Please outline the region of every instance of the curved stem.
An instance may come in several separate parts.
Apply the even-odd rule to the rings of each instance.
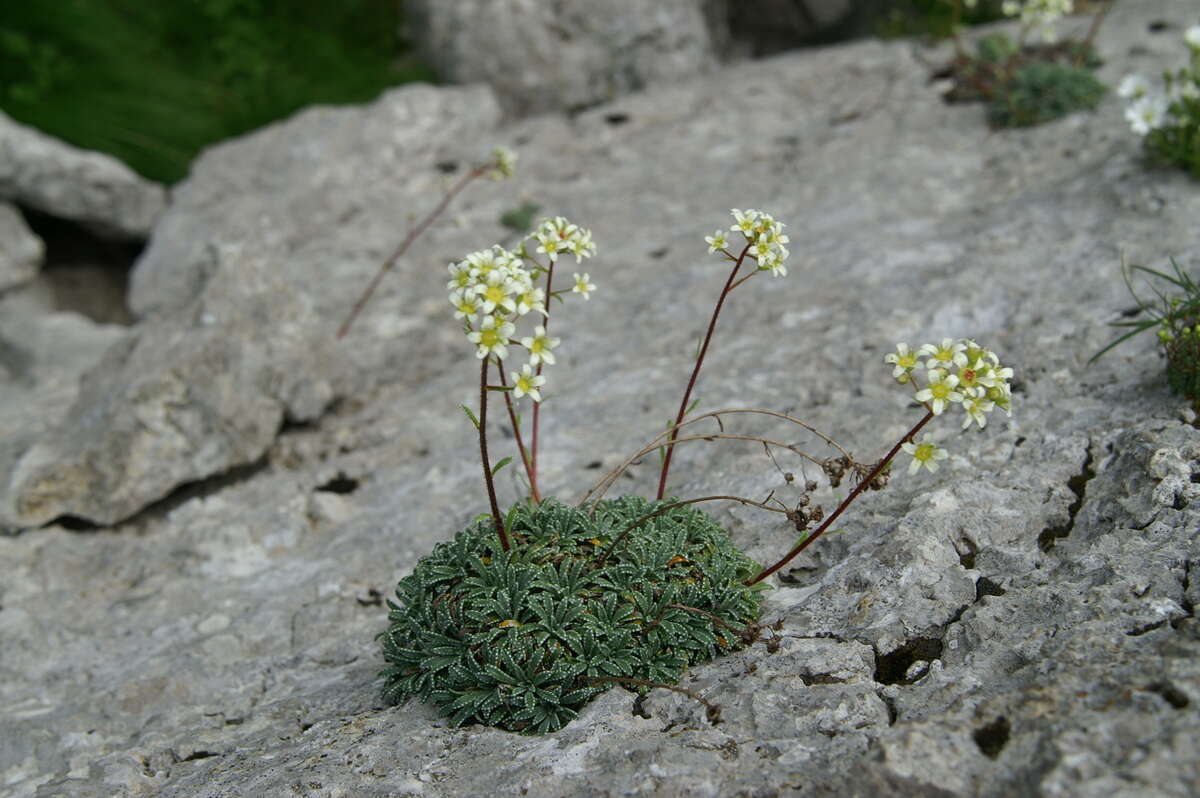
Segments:
[[[895,444],[890,451],[850,493],[816,530],[805,538],[784,557],[769,568],[765,569],[754,578],[745,583],[748,587],[764,579],[777,571],[799,554],[826,531],[829,527],[856,498],[869,486],[900,450],[903,444],[910,441],[934,416],[933,410],[927,410],[926,415]]]
[[[437,205],[419,224],[412,228],[394,252],[382,265],[350,312],[336,334],[337,339],[343,338],[362,311],[386,274],[408,250],[413,243],[445,209],[455,196],[463,190],[470,182],[486,173],[491,166],[480,166],[472,169],[451,188]]]
[[[850,453],[834,440],[805,422],[786,414],[764,409],[752,408],[731,408],[708,412],[686,419],[672,428],[677,433],[679,429],[709,418],[718,418],[723,415],[742,414],[759,414],[782,419],[802,427],[836,449],[848,460],[852,460]],[[576,506],[581,506],[594,496],[597,500],[602,496],[621,474],[640,458],[653,451],[661,445],[661,441],[670,434],[672,430],[664,430],[641,449],[603,477],[583,496]],[[690,436],[685,440],[694,440],[710,436]],[[791,450],[808,457],[794,448],[789,446]],[[686,439],[676,439],[676,444]]]
[[[667,478],[671,462],[676,428],[683,419],[687,411],[689,401],[714,332],[717,321],[725,300],[729,293],[739,270],[751,246],[748,242],[736,260],[717,302],[712,315],[699,353],[681,401],[675,421],[671,428],[661,469],[656,499],[661,499],[665,492]]]
[[[481,362],[480,391],[480,411],[478,419],[478,426],[482,467],[493,518],[502,549],[507,552],[509,547],[504,525],[497,501],[487,448],[486,433],[487,408],[488,402],[487,369],[491,357],[484,357]]]

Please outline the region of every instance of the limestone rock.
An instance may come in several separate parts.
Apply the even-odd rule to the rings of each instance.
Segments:
[[[142,462],[178,469],[170,442],[213,437],[213,462],[252,456],[260,431],[295,413],[251,467],[189,486],[111,529],[81,533],[58,525],[0,539],[0,783],[20,798],[66,795],[542,795],[1189,795],[1200,781],[1200,634],[1194,612],[1200,596],[1200,433],[1168,390],[1152,336],[1132,340],[1092,363],[1130,304],[1119,260],[1200,269],[1195,233],[1200,195],[1186,174],[1147,168],[1118,98],[1040,129],[988,131],[980,108],[943,104],[913,43],[864,43],[749,62],[578,114],[495,126],[497,107],[485,90],[431,90],[387,96],[377,108],[314,112],[207,154],[142,269],[143,320],[86,380],[61,433],[37,438],[80,473],[135,442]],[[702,242],[733,208],[762,207],[790,226],[789,276],[755,275],[728,302],[697,390],[701,409],[750,405],[795,413],[864,458],[878,457],[920,417],[882,359],[897,342],[972,335],[1016,369],[1014,414],[964,434],[951,416],[926,429],[951,455],[937,474],[908,477],[901,462],[886,490],[868,494],[767,592],[764,638],[747,650],[688,672],[680,686],[720,706],[720,723],[677,692],[609,690],[557,735],[530,738],[478,727],[453,729],[420,702],[385,708],[376,678],[387,596],[418,559],[486,508],[473,429],[456,405],[475,402],[478,361],[447,312],[445,262],[505,238],[497,217],[526,198],[593,229],[600,253],[584,266],[599,287],[590,301],[568,303],[552,320],[562,342],[546,388],[541,479],[545,494],[576,500],[603,470],[663,429],[727,267]],[[472,188],[394,271],[349,337],[324,349],[348,304],[408,226],[436,201],[444,174],[498,138],[523,154],[515,182]],[[740,442],[697,441],[677,450],[669,489],[678,495],[799,496],[779,470],[819,479],[817,469]],[[1132,70],[1154,75],[1186,58],[1179,33],[1195,20],[1192,0],[1116,4],[1098,40],[1108,84]],[[712,503],[708,507],[756,560],[778,557],[797,533],[779,516]],[[794,440],[817,457],[828,451],[788,425],[729,418],[725,429]],[[619,482],[621,492],[652,493],[658,474],[650,457]],[[394,108],[437,110],[421,142],[397,154],[391,147],[423,118]],[[523,494],[511,467],[497,486],[506,506]],[[499,423],[491,429],[494,457],[515,449]],[[829,511],[841,495],[822,483],[811,499]]]
[[[182,187],[132,276],[131,303],[149,317],[85,377],[79,397],[64,419],[26,448],[5,473],[0,462],[0,525],[32,527],[66,515],[105,525],[127,518],[180,486],[256,462],[263,456],[284,422],[311,423],[336,399],[363,381],[350,365],[359,358],[366,370],[401,351],[382,339],[363,346],[336,343],[333,332],[369,277],[399,238],[393,209],[436,203],[442,175],[430,165],[444,148],[443,140],[493,122],[499,112],[487,91],[478,88],[441,91],[419,86],[394,91],[372,106],[359,109],[312,109],[293,119],[208,152]],[[389,210],[353,223],[368,207]],[[397,180],[416,164],[425,164],[421,174]],[[419,324],[420,310],[414,305],[405,324]],[[470,149],[486,158],[491,142]]]
[[[0,293],[30,281],[36,274],[41,264],[44,251],[44,244],[27,226],[18,209],[8,203],[0,202]]]
[[[145,238],[167,205],[166,189],[140,177],[118,160],[105,154],[82,150],[22,125],[0,112],[0,199],[14,201],[54,216],[81,222],[101,234],[124,238]]]
[[[410,37],[445,78],[454,83],[488,82],[509,111],[520,114],[589,107],[656,83],[677,80],[713,69],[717,62],[704,5],[700,0],[662,0],[649,4],[635,0],[574,0],[552,3],[523,0],[471,0],[453,3],[419,0],[405,7],[415,19]]]

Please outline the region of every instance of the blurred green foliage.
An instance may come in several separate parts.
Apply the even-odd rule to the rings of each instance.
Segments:
[[[994,96],[989,107],[989,120],[995,127],[1025,127],[1046,123],[1076,111],[1094,109],[1104,97],[1107,89],[1087,68],[1058,63],[1042,63],[1034,62],[1021,67],[1008,83],[1005,91]]]
[[[82,147],[110,152],[145,176],[169,183],[182,178],[196,153],[210,143],[249,131],[313,103],[349,103],[370,100],[385,87],[414,80],[432,80],[432,71],[409,59],[399,39],[400,9],[396,0],[15,0],[0,0],[0,109],[17,120]]]
[[[875,25],[877,35],[883,38],[896,38],[914,36],[931,36],[937,38],[945,38],[953,35],[955,13],[953,0],[892,0],[880,15]],[[975,8],[962,7],[959,25],[977,25],[1000,20],[1005,18],[1001,10],[1002,0],[979,0]]]

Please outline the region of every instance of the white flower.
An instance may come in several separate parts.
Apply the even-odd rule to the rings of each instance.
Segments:
[[[489,249],[473,252],[467,255],[465,263],[470,266],[472,277],[477,281],[482,282],[495,272],[505,272],[513,265],[512,255],[499,246],[495,246]]]
[[[470,262],[465,261],[457,263],[452,263],[448,265],[448,270],[451,276],[451,280],[447,284],[447,290],[453,291],[466,289],[471,286],[472,280],[472,268]]]
[[[1002,5],[1002,12],[1008,16],[1020,16],[1022,26],[1027,29],[1036,29],[1047,42],[1055,41],[1056,35],[1054,24],[1062,17],[1074,10],[1074,0],[1026,0],[1022,3],[1015,0],[1006,0]]]
[[[590,282],[590,275],[587,273],[582,274],[574,273],[574,277],[575,283],[572,292],[581,294],[585,300],[589,299],[588,295],[591,291],[595,290],[596,286]]]
[[[1118,96],[1129,99],[1139,99],[1149,93],[1151,86],[1148,80],[1139,74],[1128,74],[1123,78],[1118,86],[1117,91]]]
[[[551,350],[560,344],[560,339],[556,337],[548,337],[544,325],[538,325],[535,329],[533,336],[524,338],[519,342],[530,352],[529,362],[533,365],[538,365],[539,363],[554,364],[556,360]]]
[[[963,395],[954,390],[958,384],[958,377],[949,373],[943,369],[928,370],[928,386],[915,394],[916,400],[924,403],[931,402],[933,415],[941,415],[948,403],[957,403],[963,401]]]
[[[728,242],[723,230],[717,229],[712,236],[706,236],[705,240],[709,245],[708,253],[712,253],[722,251],[728,247]]]
[[[894,365],[892,376],[898,380],[903,376],[907,375],[918,365],[918,360],[917,353],[911,352],[907,343],[898,343],[896,352],[885,355],[884,362]]]
[[[758,261],[760,268],[770,268],[769,264],[773,260],[775,256],[773,248],[766,236],[760,236],[755,244],[752,245],[749,253],[751,257]]]
[[[538,312],[548,316],[545,306],[545,291],[541,288],[534,288],[530,286],[516,296],[516,311],[517,315],[523,316],[530,312]]]
[[[1184,39],[1189,47],[1196,50],[1200,50],[1200,25],[1193,25],[1187,29],[1184,35]]]
[[[780,277],[786,276],[788,271],[782,260],[786,257],[786,250],[774,252],[769,260],[765,261],[759,260],[760,268],[764,268],[772,272],[773,276]]]
[[[518,399],[527,394],[535,402],[541,402],[541,396],[538,389],[545,384],[546,378],[533,372],[530,364],[525,364],[520,372],[509,372],[513,383],[513,396]]]
[[[481,300],[482,312],[492,314],[499,308],[509,313],[516,312],[516,303],[513,297],[518,293],[519,286],[503,270],[494,270],[488,273],[484,281],[477,284],[475,289]]]
[[[982,396],[973,394],[963,397],[962,407],[967,416],[962,426],[964,430],[969,428],[972,421],[976,421],[980,430],[986,426],[986,414],[994,408],[995,404]]]
[[[578,228],[578,232],[572,237],[569,243],[569,251],[576,256],[578,264],[585,258],[593,256],[596,250],[596,246],[592,241],[592,232],[589,230]]]
[[[512,177],[514,173],[515,163],[519,157],[506,147],[498,146],[493,149],[494,166],[487,176],[494,180],[501,180],[505,178]]]
[[[483,319],[480,329],[471,331],[467,335],[468,339],[477,346],[477,358],[483,358],[493,354],[502,359],[507,356],[507,343],[516,330],[513,324],[498,320],[495,316],[488,316]]]
[[[920,354],[930,358],[925,367],[930,369],[934,368],[939,364],[946,366],[957,365],[962,366],[966,365],[966,354],[967,344],[963,341],[944,338],[940,345],[926,344],[921,347]]]
[[[905,442],[902,446],[903,451],[913,457],[908,469],[908,474],[915,474],[923,465],[931,472],[936,472],[939,467],[938,462],[947,458],[948,453],[934,444],[925,442]]]
[[[987,388],[985,395],[988,400],[1001,409],[1010,417],[1012,416],[1011,405],[1011,388],[1007,382],[999,382],[994,386]]]
[[[1163,125],[1168,109],[1168,103],[1165,97],[1157,96],[1144,96],[1133,103],[1125,110],[1125,116],[1135,134],[1144,136]]]
[[[731,213],[735,219],[735,225],[730,227],[730,231],[743,233],[749,240],[753,240],[759,212],[753,209],[743,212],[738,209],[731,209]]]
[[[465,319],[469,325],[482,310],[473,290],[453,291],[449,297],[449,301],[455,308],[454,319]]]

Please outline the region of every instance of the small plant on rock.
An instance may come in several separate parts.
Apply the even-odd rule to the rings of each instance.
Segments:
[[[1090,359],[1094,361],[1117,345],[1146,330],[1154,329],[1166,360],[1166,372],[1170,388],[1190,401],[1196,411],[1200,414],[1200,285],[1171,259],[1170,263],[1173,274],[1169,274],[1143,266],[1122,264],[1122,275],[1130,292],[1137,304],[1139,314],[1144,314],[1145,318],[1113,322],[1112,326],[1129,329]],[[1137,272],[1171,286],[1166,294],[1151,282],[1150,286],[1157,301],[1148,301],[1140,297],[1133,288],[1133,277]]]
[[[1125,114],[1134,132],[1142,137],[1145,150],[1153,161],[1181,168],[1200,179],[1200,25],[1194,25],[1185,32],[1184,38],[1189,51],[1189,64],[1173,72],[1165,72],[1163,76],[1164,90],[1156,90],[1148,80],[1137,74],[1127,75],[1118,87],[1118,94],[1130,101]]]
[[[993,127],[1023,127],[1045,123],[1076,111],[1094,109],[1107,91],[1090,70],[1099,64],[1092,43],[1111,3],[1096,14],[1084,40],[1058,39],[1057,23],[1074,9],[1073,0],[1006,0],[1002,7],[1005,14],[1020,19],[1020,31],[1015,41],[1004,33],[988,34],[977,41],[975,55],[968,53],[957,33],[954,37],[955,58],[942,72],[954,81],[945,99],[952,102],[982,101],[988,103],[988,118]],[[947,0],[958,9],[975,6],[975,0]],[[1029,40],[1033,33],[1041,40],[1035,43]]]
[[[728,296],[759,274],[786,276],[789,238],[782,223],[763,211],[733,209],[733,226],[706,237],[708,249],[730,266],[672,422],[660,434],[599,481],[574,508],[542,496],[538,478],[541,408],[560,339],[549,335],[551,301],[590,296],[596,288],[588,272],[574,272],[566,288],[554,281],[561,259],[573,256],[578,264],[596,254],[591,232],[561,217],[546,219],[513,252],[495,245],[449,265],[448,293],[453,312],[479,361],[479,408],[462,408],[478,433],[481,470],[490,509],[449,542],[442,543],[399,583],[382,640],[384,697],[395,703],[414,696],[434,703],[454,724],[481,723],[527,733],[546,733],[562,727],[593,697],[614,684],[672,689],[685,667],[755,642],[764,631],[757,622],[764,581],[824,534],[861,494],[886,487],[895,456],[910,455],[909,472],[936,471],[947,452],[918,436],[933,418],[956,408],[963,412],[963,429],[984,427],[993,408],[1010,412],[1012,372],[993,353],[966,339],[948,339],[913,350],[901,343],[885,360],[898,384],[907,385],[923,415],[879,460],[863,461],[800,419],[768,410],[737,408],[695,414],[692,396]],[[818,467],[835,491],[847,477],[854,486],[829,514],[813,498],[819,483],[806,479],[801,497],[790,508],[770,495],[761,500],[727,494],[680,499],[666,495],[674,449],[693,440],[748,439],[771,449],[785,449]],[[692,505],[728,500],[783,515],[799,537],[788,553],[766,568],[741,553],[716,521]],[[513,457],[492,464],[488,441],[490,399],[501,396],[530,495],[502,513],[493,478]],[[801,427],[835,452],[826,456],[810,455],[794,444],[725,430],[725,421],[754,413]],[[655,452],[661,454],[657,493],[653,500],[630,496],[605,501],[604,494],[630,465]],[[528,429],[522,423],[519,402],[533,403]],[[717,708],[694,694],[715,720]],[[719,428],[694,432],[705,421]]]

